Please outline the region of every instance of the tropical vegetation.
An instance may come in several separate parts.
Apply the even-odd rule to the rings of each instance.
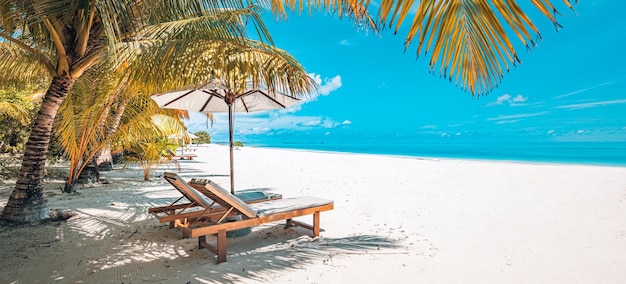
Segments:
[[[128,93],[127,88],[119,87],[127,84],[110,84],[116,81],[108,78],[91,77],[87,74],[77,82],[72,91],[60,106],[59,114],[54,126],[54,133],[69,163],[69,171],[64,190],[69,193],[74,191],[74,186],[82,175],[86,167],[90,167],[90,172],[94,172],[95,178],[90,179],[97,182],[98,172],[98,158],[101,153],[110,151],[119,152],[128,148],[135,149],[146,142],[161,138],[168,134],[178,132],[185,128],[180,119],[187,118],[186,112],[174,110],[160,109],[148,96],[140,94],[132,95]]]
[[[210,144],[211,142],[211,137],[209,133],[205,131],[199,131],[192,133],[198,137],[199,138],[194,139],[194,142],[197,144]]]
[[[160,165],[169,161],[167,158],[163,158],[167,149],[172,149],[174,145],[162,136],[161,138],[155,138],[150,141],[146,140],[138,143],[133,143],[130,147],[126,148],[124,158],[125,162],[122,169],[124,169],[131,164],[139,164],[142,169],[144,181],[150,180],[152,170]]]
[[[55,126],[66,129],[67,139],[62,139],[63,148],[77,151],[68,153],[77,174],[89,159],[90,155],[98,150],[91,142],[102,128],[97,124],[104,123],[107,112],[90,111],[88,107],[107,101],[106,94],[116,94],[115,88],[100,87],[107,82],[113,82],[123,93],[148,95],[203,84],[217,78],[225,82],[234,89],[241,88],[240,78],[251,78],[254,84],[267,86],[273,89],[280,85],[295,95],[308,92],[316,85],[296,60],[283,51],[268,44],[269,35],[259,19],[258,10],[238,2],[192,1],[91,1],[69,0],[65,1],[40,1],[32,2],[0,1],[3,13],[0,36],[6,41],[0,42],[3,51],[0,55],[0,80],[15,84],[26,82],[40,82],[42,78],[49,78],[49,84],[25,147],[22,166],[13,192],[2,214],[3,220],[26,221],[47,218],[49,211],[43,187],[43,177],[48,147]],[[68,98],[73,99],[73,93],[91,94],[86,97],[87,107],[76,104],[81,110],[67,109],[67,118],[55,122],[59,111]],[[76,127],[75,123],[84,123],[74,116],[80,113],[89,113],[88,118],[96,118],[96,127]],[[245,36],[249,24],[258,28],[260,41],[249,40]],[[68,182],[70,187],[77,175],[71,172]],[[95,95],[89,90],[98,90],[103,96]],[[80,90],[79,86],[86,86],[85,91]]]
[[[29,125],[32,119],[35,115],[36,104],[31,95],[31,90],[26,89],[20,90],[13,88],[7,88],[5,89],[0,89],[0,121],[3,121],[0,124],[0,153],[9,153],[12,155],[23,151],[29,131]]]
[[[250,2],[226,0],[165,1],[161,0],[58,0],[16,1],[0,0],[0,86],[16,88],[25,84],[47,84],[38,114],[33,119],[29,138],[25,145],[22,165],[15,188],[2,214],[4,220],[25,221],[47,218],[49,211],[43,187],[43,174],[52,134],[58,133],[66,151],[81,143],[82,150],[70,153],[77,161],[75,168],[80,169],[99,147],[88,141],[102,134],[81,125],[72,125],[66,118],[92,111],[87,106],[65,101],[74,98],[104,102],[105,108],[118,104],[129,104],[135,95],[146,95],[202,85],[216,78],[226,82],[234,91],[245,87],[245,79],[251,79],[255,85],[264,85],[272,89],[287,88],[294,95],[310,92],[316,86],[297,61],[287,53],[273,46],[270,35],[260,18],[258,5],[271,8],[272,14],[285,20],[288,10],[301,12],[305,9],[324,7],[340,17],[347,16],[361,25],[376,30],[387,25],[396,32],[409,21],[405,49],[417,42],[417,55],[429,54],[429,67],[473,94],[484,94],[494,88],[509,69],[519,63],[516,45],[510,37],[516,37],[526,49],[532,47],[539,31],[515,0],[428,0],[420,1],[382,0],[374,17],[367,12],[375,6],[368,0],[349,0],[312,2],[275,0]],[[556,9],[550,1],[529,0],[538,10],[556,25]],[[91,116],[99,117],[97,131],[103,131],[99,124],[106,124],[111,111],[94,111]],[[257,33],[258,40],[247,39],[247,31],[251,26]],[[128,94],[125,101],[107,97],[120,93]],[[98,141],[112,147],[105,134]],[[76,86],[89,86],[93,81],[95,88],[81,90]],[[570,1],[564,0],[565,6],[572,8]],[[114,81],[113,86],[100,88]]]

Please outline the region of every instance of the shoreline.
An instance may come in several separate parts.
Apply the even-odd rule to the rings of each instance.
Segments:
[[[336,150],[326,150],[306,148],[296,148],[275,146],[259,146],[252,144],[243,147],[247,147],[263,149],[268,149],[301,151],[328,154],[362,155],[369,155],[402,158],[424,160],[431,160],[435,161],[439,160],[466,161],[474,162],[517,163],[525,164],[548,165],[571,165],[607,167],[626,167],[626,161],[616,162],[594,162],[590,161],[586,162],[578,161],[564,161],[542,160],[503,159],[489,158],[467,157],[423,156],[414,155],[386,153],[371,153]],[[216,145],[228,147],[228,144],[217,143],[204,145]],[[198,146],[194,143],[194,147]]]
[[[354,283],[358,282],[443,283],[455,282],[478,283],[618,283],[626,278],[626,229],[626,168],[577,165],[556,165],[460,160],[439,160],[404,158],[379,155],[347,154],[249,147],[245,146],[234,152],[236,191],[253,189],[281,193],[284,197],[311,196],[334,200],[335,209],[321,214],[321,238],[311,239],[301,227],[284,230],[281,222],[254,227],[250,236],[228,239],[228,262],[216,266],[212,253],[197,248],[197,239],[182,239],[180,231],[161,224],[147,212],[148,208],[166,205],[181,195],[159,176],[165,171],[176,171],[175,165],[167,164],[155,171],[150,181],[143,181],[140,168],[134,167],[122,172],[118,170],[100,173],[108,184],[80,186],[77,194],[60,194],[54,183],[47,184],[49,206],[54,209],[70,210],[78,215],[64,222],[0,228],[0,242],[5,257],[0,259],[0,282],[121,283],[134,282],[175,283]],[[182,178],[209,178],[229,190],[228,146],[210,144],[196,148],[194,160],[180,160]],[[12,188],[0,191],[0,206],[5,203]],[[299,221],[310,223],[309,217]]]

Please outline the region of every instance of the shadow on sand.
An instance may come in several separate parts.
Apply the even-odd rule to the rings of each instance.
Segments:
[[[339,238],[309,238],[310,231],[300,228],[283,229],[283,224],[277,222],[255,227],[252,233],[243,237],[228,239],[228,262],[217,265],[213,254],[204,249],[198,249],[196,239],[183,239],[179,229],[170,229],[167,224],[159,224],[157,220],[147,213],[147,208],[169,204],[174,198],[161,196],[170,194],[175,197],[177,191],[162,181],[145,182],[143,188],[134,186],[138,181],[133,177],[132,181],[121,179],[110,179],[111,187],[98,189],[76,196],[61,196],[59,204],[64,200],[77,198],[81,206],[69,208],[76,215],[65,221],[53,221],[31,224],[0,226],[0,244],[3,256],[0,260],[0,283],[40,283],[45,282],[78,283],[130,283],[141,282],[170,283],[213,283],[236,282],[247,280],[265,282],[269,275],[281,275],[290,271],[302,270],[319,263],[332,264],[333,256],[340,254],[360,254],[404,251],[395,241],[378,235],[358,235]],[[185,171],[185,178],[198,173]],[[250,190],[263,191],[267,188],[255,188]],[[207,241],[214,241],[214,236],[208,236]],[[132,186],[125,186],[124,182],[132,182]]]

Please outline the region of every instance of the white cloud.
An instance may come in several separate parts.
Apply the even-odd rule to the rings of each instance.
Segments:
[[[303,103],[311,102],[316,100],[319,95],[326,96],[340,88],[342,85],[341,76],[337,75],[332,78],[326,78],[322,79],[321,75],[314,73],[307,74],[319,85],[319,89],[316,93],[312,93],[305,97],[301,102],[296,104],[292,106],[287,109],[280,110],[280,114],[290,113],[294,113],[300,111]]]
[[[508,94],[504,94],[504,95],[497,97],[496,102],[493,102],[494,105],[500,105],[510,100],[511,98],[512,97]]]
[[[351,43],[347,40],[343,39],[345,40],[341,40],[339,43],[340,45],[345,46],[351,46]]]
[[[543,112],[532,113],[522,114],[510,115],[500,116],[492,118],[489,118],[486,120],[491,121],[496,121],[513,120],[530,117],[539,116],[544,115],[550,113],[547,111],[541,111]]]
[[[546,132],[548,133],[545,133],[549,135],[555,133],[555,130],[552,129]]]
[[[437,126],[435,125],[425,125],[421,127],[419,128],[421,129],[437,129]]]
[[[514,120],[504,120],[496,121],[496,124],[511,124],[516,123],[520,121],[521,120],[518,119]]]
[[[298,112],[298,111],[302,110],[302,103],[304,102],[299,102],[295,104],[286,109],[283,109],[279,110],[279,114],[285,114]],[[308,99],[304,99],[307,101],[308,101]]]
[[[512,106],[519,106],[523,105],[522,103],[526,102],[528,98],[518,94],[517,96],[513,97],[512,96],[508,94],[504,94],[504,95],[497,97],[496,101],[487,103],[487,106],[492,106],[499,105],[508,104]]]
[[[297,104],[286,110],[283,112],[292,113],[301,110],[301,104],[309,102],[316,100],[318,96],[326,96],[340,88],[342,85],[341,76],[337,75],[331,78],[326,78],[322,79],[321,75],[314,73],[307,74],[319,85],[317,92],[311,93],[304,99],[302,103]]]
[[[517,103],[525,102],[528,99],[526,98],[521,95],[518,95],[512,99],[512,102]]]
[[[554,97],[555,98],[561,98],[581,93],[594,89],[605,86],[610,85],[614,83],[609,81],[598,85],[586,88],[581,89],[571,92]]]
[[[623,99],[619,100],[604,101],[588,103],[572,104],[568,105],[558,106],[555,108],[562,109],[575,110],[580,109],[597,107],[618,104],[622,104],[626,103],[626,99]]]
[[[586,131],[582,130],[579,130],[575,133],[580,134],[582,134]]]
[[[297,126],[306,127],[314,127],[322,125],[322,119],[318,117],[313,119],[302,121],[296,123]]]
[[[318,117],[306,117],[305,119],[293,123],[293,125],[297,127],[314,128],[335,128],[340,126],[352,124],[349,120],[346,120],[341,123],[328,118]],[[297,117],[293,117],[291,118],[297,120]]]
[[[324,120],[322,124],[320,125],[324,128],[332,128],[338,125],[339,124],[331,120]]]
[[[261,127],[263,128],[257,127],[253,127],[255,128],[238,129],[237,132],[238,133],[243,135],[256,134],[266,134],[272,131],[272,129],[268,127]]]
[[[335,77],[328,79],[330,78],[325,78],[322,80],[321,76],[318,74],[312,73],[308,74],[313,78],[316,83],[320,85],[320,87],[318,90],[318,94],[324,96],[325,96],[336,90],[342,86],[341,76],[340,75],[336,75]]]

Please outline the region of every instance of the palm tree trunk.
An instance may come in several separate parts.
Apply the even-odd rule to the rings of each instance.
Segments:
[[[110,126],[106,128],[106,132],[105,137],[108,137],[114,134],[117,130],[119,126],[126,107],[133,98],[129,96],[121,99],[111,107],[110,115],[112,116],[111,122]],[[110,147],[104,147],[100,152],[96,154],[95,159],[97,167],[97,170],[112,170],[113,163],[113,159]]]
[[[31,133],[26,144],[22,164],[16,184],[7,204],[4,209],[2,215],[2,219],[12,221],[25,222],[44,219],[48,217],[50,212],[43,186],[44,173],[53,124],[59,108],[62,103],[75,83],[75,79],[73,79],[68,76],[62,77],[54,77],[44,98],[40,109],[33,123]]]

